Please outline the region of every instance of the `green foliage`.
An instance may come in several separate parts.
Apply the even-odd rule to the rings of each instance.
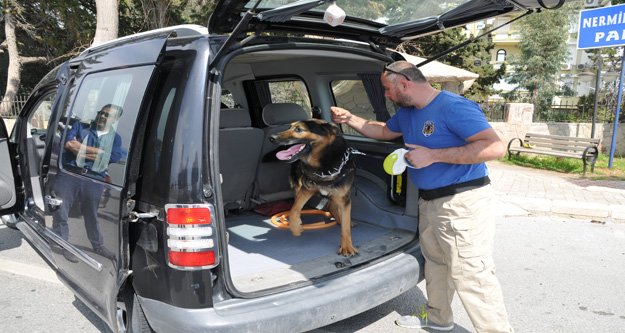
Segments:
[[[17,19],[16,34],[19,52],[22,57],[46,57],[49,61],[29,64],[24,65],[21,80],[20,93],[27,93],[33,88],[42,76],[55,66],[87,47],[92,39],[95,31],[95,0],[55,0],[53,1],[22,1],[16,2],[4,1],[0,4],[4,10],[6,6],[18,13]],[[7,66],[3,64],[0,68],[0,91],[4,91],[6,86]],[[8,51],[0,54],[0,63],[4,64],[8,63]],[[4,38],[4,29],[1,29],[1,38]]]
[[[510,64],[515,70],[509,75],[508,82],[519,85],[517,89],[506,97],[534,104],[537,112],[545,112],[550,106],[554,96],[560,93],[560,88],[557,83],[559,70],[566,61],[568,54],[567,47],[568,33],[571,15],[580,4],[575,3],[566,5],[558,10],[545,10],[528,16],[519,21],[520,26],[521,40],[519,44],[520,54],[515,57],[510,57]],[[528,94],[519,94],[520,89],[524,90]]]
[[[494,47],[491,38],[483,37],[459,49],[454,51],[437,60],[439,61],[454,66],[479,74],[479,77],[469,90],[464,94],[468,97],[477,101],[483,101],[490,95],[497,93],[492,89],[493,84],[499,81],[503,76],[505,72],[505,65],[496,70],[490,63],[491,57],[490,52]],[[403,50],[410,54],[425,57],[433,56],[449,49],[469,39],[465,32],[465,28],[460,27],[447,30],[441,33],[422,37],[414,41],[404,42],[401,46]]]
[[[522,155],[517,156],[513,156],[509,163],[527,167],[533,167],[539,169],[557,171],[567,173],[582,171],[584,166],[580,160],[569,158],[562,158],[547,156],[536,156]]]
[[[214,10],[217,0],[154,0],[150,1],[144,0],[124,0],[120,2],[120,18],[119,35],[122,36],[144,31],[181,24],[197,24],[206,26],[210,15]]]
[[[16,28],[19,53],[25,57],[46,57],[49,61],[23,65],[20,93],[28,93],[45,74],[57,65],[82,51],[91,45],[95,33],[96,23],[96,13],[95,0],[47,0],[45,1],[0,1],[0,8],[10,10],[18,15],[19,23]],[[119,37],[160,27],[155,25],[156,21],[170,25],[193,23],[205,26],[217,0],[120,0],[119,5]],[[0,91],[5,91],[7,72],[8,52],[0,53]],[[4,29],[0,29],[0,38],[4,38]]]
[[[539,169],[548,170],[571,174],[583,175],[583,163],[580,159],[572,158],[566,158],[549,156],[520,154],[519,156],[513,155],[512,159],[508,160],[507,157],[500,161],[510,164]],[[593,179],[612,179],[625,180],[625,157],[616,155],[613,159],[612,168],[608,168],[609,162],[609,155],[604,154],[600,154],[595,164],[595,173],[590,172],[590,166],[587,167],[586,177]]]

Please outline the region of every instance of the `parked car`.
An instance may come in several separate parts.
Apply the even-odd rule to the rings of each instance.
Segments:
[[[343,106],[362,116],[384,121],[394,113],[393,105],[385,104],[379,78],[385,63],[402,58],[393,48],[403,41],[500,14],[541,7],[536,1],[410,1],[405,7],[388,10],[394,17],[359,17],[349,12],[341,25],[331,26],[341,20],[340,10],[324,20],[324,11],[331,1],[220,1],[206,27],[190,25],[176,26],[128,36],[90,48],[54,69],[37,85],[20,114],[10,137],[4,125],[0,127],[0,154],[3,162],[0,169],[2,219],[16,226],[67,286],[115,332],[300,332],[327,325],[372,308],[414,287],[421,280],[423,259],[418,242],[417,190],[404,175],[389,177],[382,168],[383,157],[401,146],[401,142],[379,142],[342,128],[350,146],[365,154],[355,156],[358,170],[352,194],[353,241],[360,254],[347,258],[336,253],[340,233],[336,226],[306,231],[298,238],[271,221],[293,195],[288,182],[289,165],[271,158],[277,147],[267,138],[293,121],[310,118],[330,119],[330,105]],[[537,1],[551,7],[557,1]],[[312,223],[320,217],[306,217]]]

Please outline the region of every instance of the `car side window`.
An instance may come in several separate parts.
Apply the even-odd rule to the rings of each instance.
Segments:
[[[64,141],[61,152],[61,165],[64,170],[91,178],[121,186],[124,182],[126,161],[136,120],[146,86],[153,70],[153,66],[144,66],[96,73],[88,75],[81,81],[72,106],[70,116],[65,127]]]
[[[42,164],[46,147],[46,137],[53,103],[56,95],[56,90],[46,94],[38,101],[36,105],[31,111],[28,116],[26,124],[26,155],[29,177],[26,181],[30,183],[31,194],[36,205],[42,210],[44,210],[44,205],[40,183],[32,180],[40,176]]]
[[[293,79],[291,80],[268,81],[268,86],[271,97],[271,103],[294,103],[300,105],[307,112],[309,117],[312,117],[312,109],[310,99],[307,88],[304,82],[298,79]]]
[[[360,80],[336,80],[331,83],[332,91],[336,105],[337,106],[347,109],[354,114],[363,118],[375,120],[376,118],[376,114],[365,89],[363,82]],[[345,134],[361,136],[362,135],[348,126],[342,126]],[[395,113],[395,106],[386,98],[386,106],[391,116]]]
[[[44,134],[47,132],[49,120],[51,116],[52,105],[54,101],[56,93],[50,93],[40,100],[34,111],[29,118],[28,124],[29,128],[29,132],[32,137]]]

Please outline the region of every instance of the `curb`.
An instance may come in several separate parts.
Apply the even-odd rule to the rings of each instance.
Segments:
[[[590,219],[605,222],[625,223],[625,207],[618,205],[611,205],[595,203],[573,202],[561,200],[556,200],[533,198],[507,196],[503,196],[498,199],[502,202],[502,212],[504,216],[523,216],[538,215],[542,216],[546,215],[561,216],[566,216],[581,219]]]

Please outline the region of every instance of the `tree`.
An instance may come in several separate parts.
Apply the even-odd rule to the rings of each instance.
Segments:
[[[118,37],[118,26],[119,22],[118,13],[118,0],[96,0],[96,30],[94,40],[92,45],[95,46]]]
[[[476,81],[465,94],[468,97],[477,101],[484,101],[495,92],[492,86],[502,78],[505,72],[505,66],[495,69],[490,62],[491,58],[490,50],[494,48],[491,38],[483,37],[465,46],[446,55],[438,60],[444,63],[471,71],[480,75]],[[400,50],[410,54],[426,57],[435,55],[447,50],[473,37],[471,36],[467,37],[464,27],[457,27],[435,35],[425,36],[413,41],[405,42],[400,45]]]
[[[20,56],[16,34],[16,27],[19,27],[27,31],[32,32],[32,26],[25,22],[22,17],[23,7],[15,1],[11,0],[5,0],[2,5],[3,13],[3,19],[5,23],[5,32],[6,40],[1,44],[5,44],[8,52],[9,60],[7,74],[7,81],[5,93],[0,104],[0,116],[8,115],[11,109],[13,101],[17,95],[18,90],[20,86],[22,66],[27,63],[45,61],[47,57],[32,57]]]
[[[521,39],[519,44],[520,54],[516,56],[511,56],[510,65],[514,70],[508,77],[508,82],[518,86],[506,97],[534,104],[537,112],[546,112],[551,105],[553,97],[559,93],[558,76],[561,66],[566,62],[568,55],[566,43],[569,35],[570,19],[574,7],[568,4],[557,10],[544,10],[525,17],[520,23],[520,28]]]

